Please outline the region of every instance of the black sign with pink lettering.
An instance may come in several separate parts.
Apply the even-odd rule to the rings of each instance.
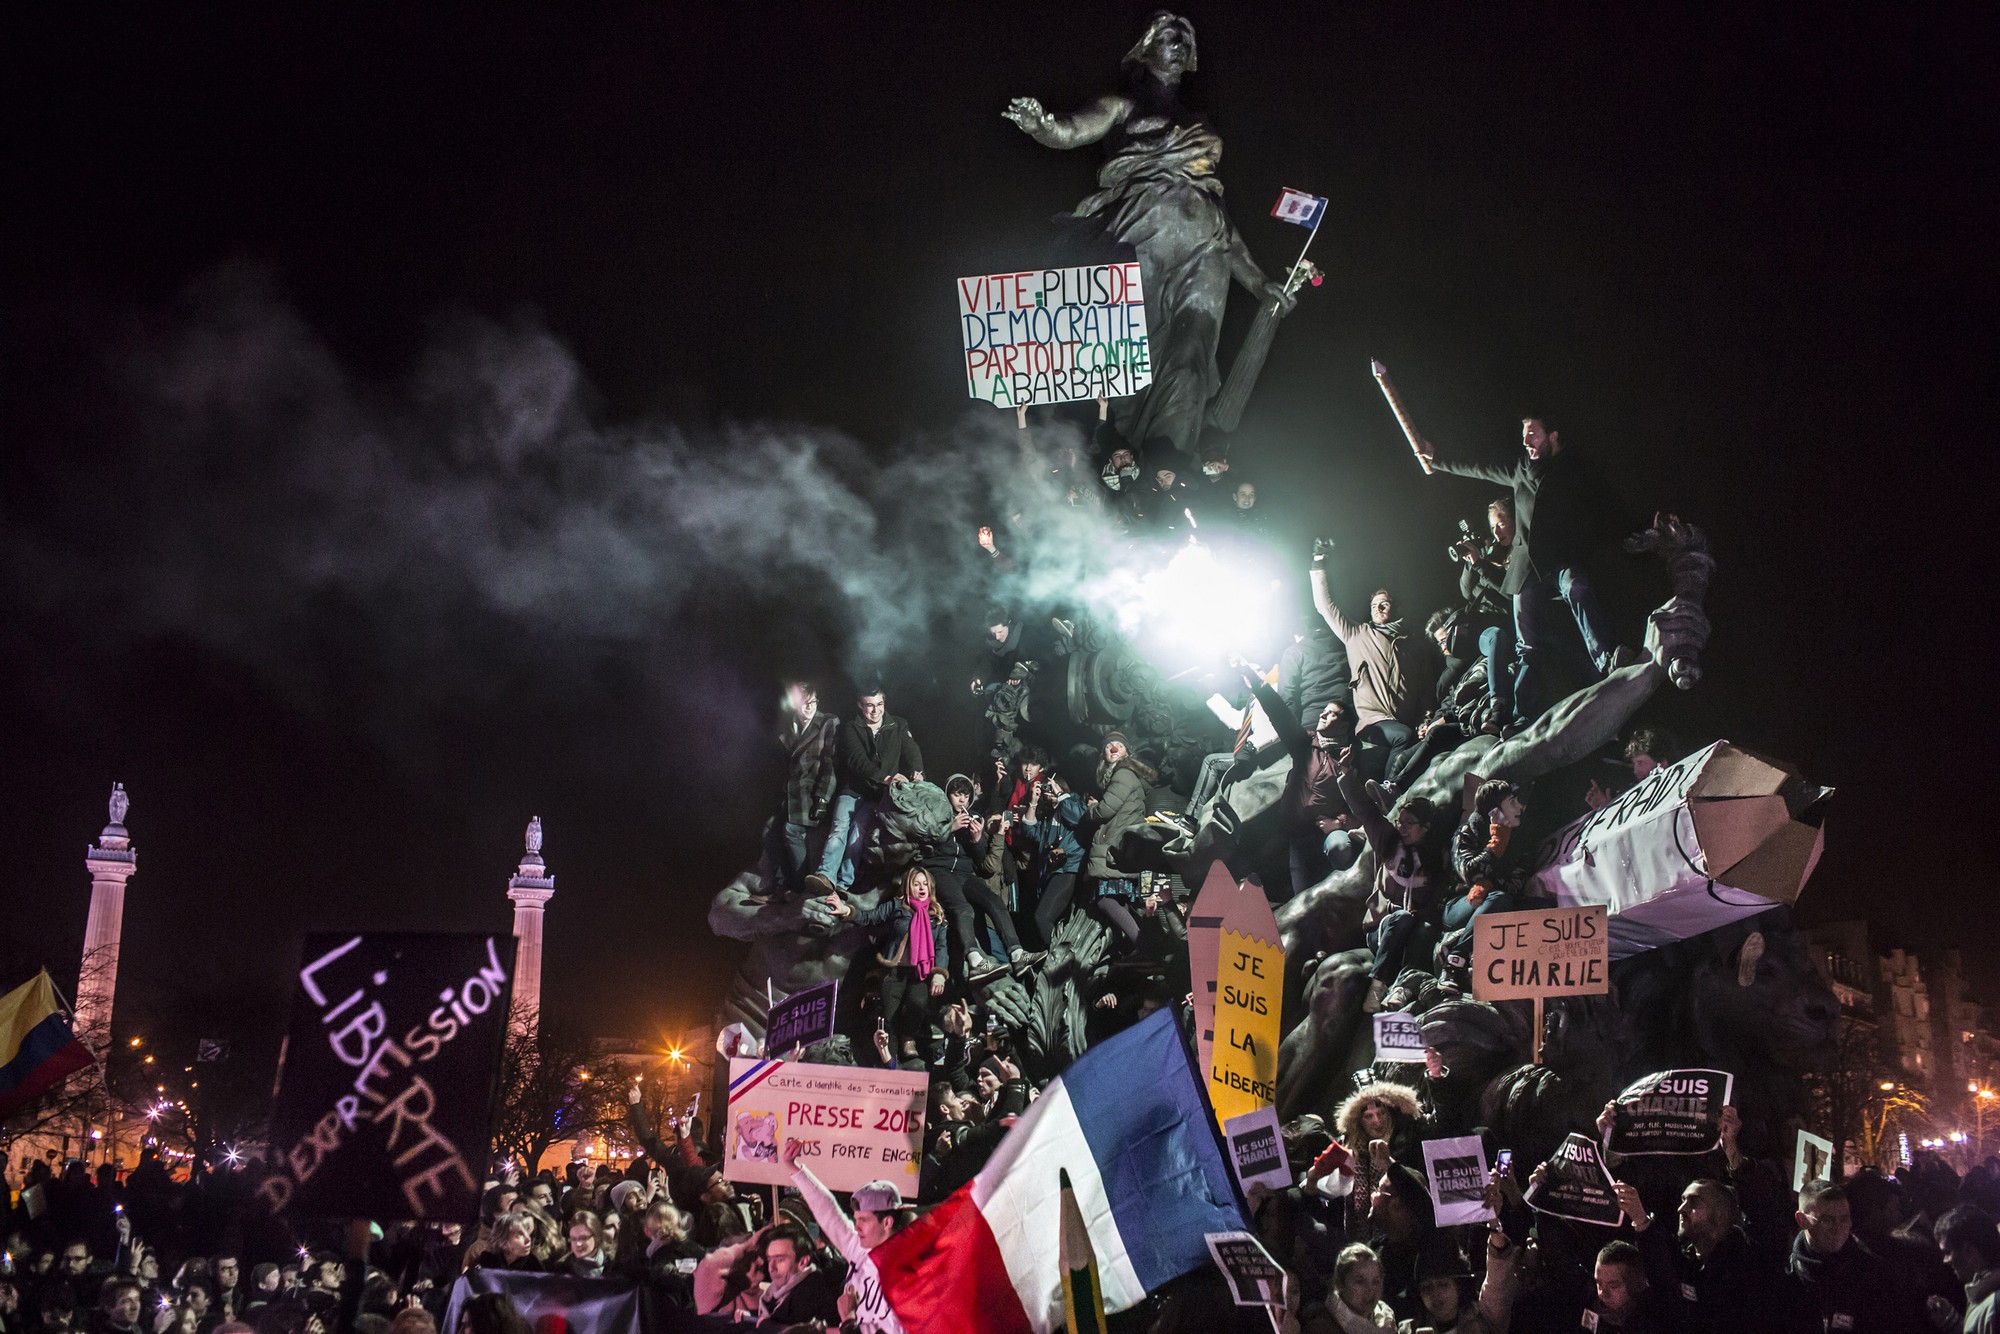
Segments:
[[[333,933],[308,936],[282,1058],[270,1138],[274,1171],[258,1189],[267,1206],[304,1216],[475,1221],[490,1140],[495,1093],[510,1010],[515,941],[498,934]]]

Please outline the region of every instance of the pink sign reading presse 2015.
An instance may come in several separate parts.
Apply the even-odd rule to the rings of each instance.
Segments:
[[[1152,382],[1152,369],[1139,264],[1134,262],[1063,269],[1032,270],[959,279],[957,285],[969,395],[1003,408],[1132,395]]]
[[[740,1058],[731,1060],[724,1176],[731,1181],[790,1185],[791,1173],[782,1160],[785,1143],[796,1139],[804,1145],[799,1161],[832,1190],[849,1191],[877,1180],[893,1181],[909,1198],[916,1194],[929,1077],[927,1073]]]

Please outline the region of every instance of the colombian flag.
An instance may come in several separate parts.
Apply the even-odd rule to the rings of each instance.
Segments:
[[[0,1118],[13,1114],[69,1074],[93,1065],[93,1056],[83,1042],[74,1036],[68,1019],[58,1006],[52,981],[45,969],[29,982],[0,998]]]

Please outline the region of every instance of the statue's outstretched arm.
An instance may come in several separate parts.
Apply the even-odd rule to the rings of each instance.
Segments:
[[[761,902],[764,889],[761,879],[755,871],[745,871],[720,890],[712,901],[709,914],[710,929],[718,936],[748,941],[779,935],[815,936],[832,934],[833,920],[819,901],[810,899],[783,903]]]
[[[1014,98],[1003,115],[1039,143],[1052,148],[1067,149],[1099,142],[1129,114],[1132,105],[1127,98],[1106,94],[1070,115],[1055,115],[1046,111],[1036,98]]]
[[[1229,230],[1228,258],[1232,277],[1239,285],[1261,301],[1276,301],[1287,314],[1296,302],[1296,296],[1285,294],[1283,282],[1269,278],[1252,257],[1242,236],[1231,223]]]

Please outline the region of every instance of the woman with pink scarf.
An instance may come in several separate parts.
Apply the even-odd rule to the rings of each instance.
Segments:
[[[837,917],[852,916],[853,924],[871,931],[882,972],[878,995],[880,1006],[877,1027],[913,1046],[916,1054],[927,1066],[932,1059],[931,1002],[943,994],[950,966],[949,938],[944,911],[936,896],[930,871],[915,865],[902,874],[900,894],[858,914],[851,903],[834,895],[827,903]]]

